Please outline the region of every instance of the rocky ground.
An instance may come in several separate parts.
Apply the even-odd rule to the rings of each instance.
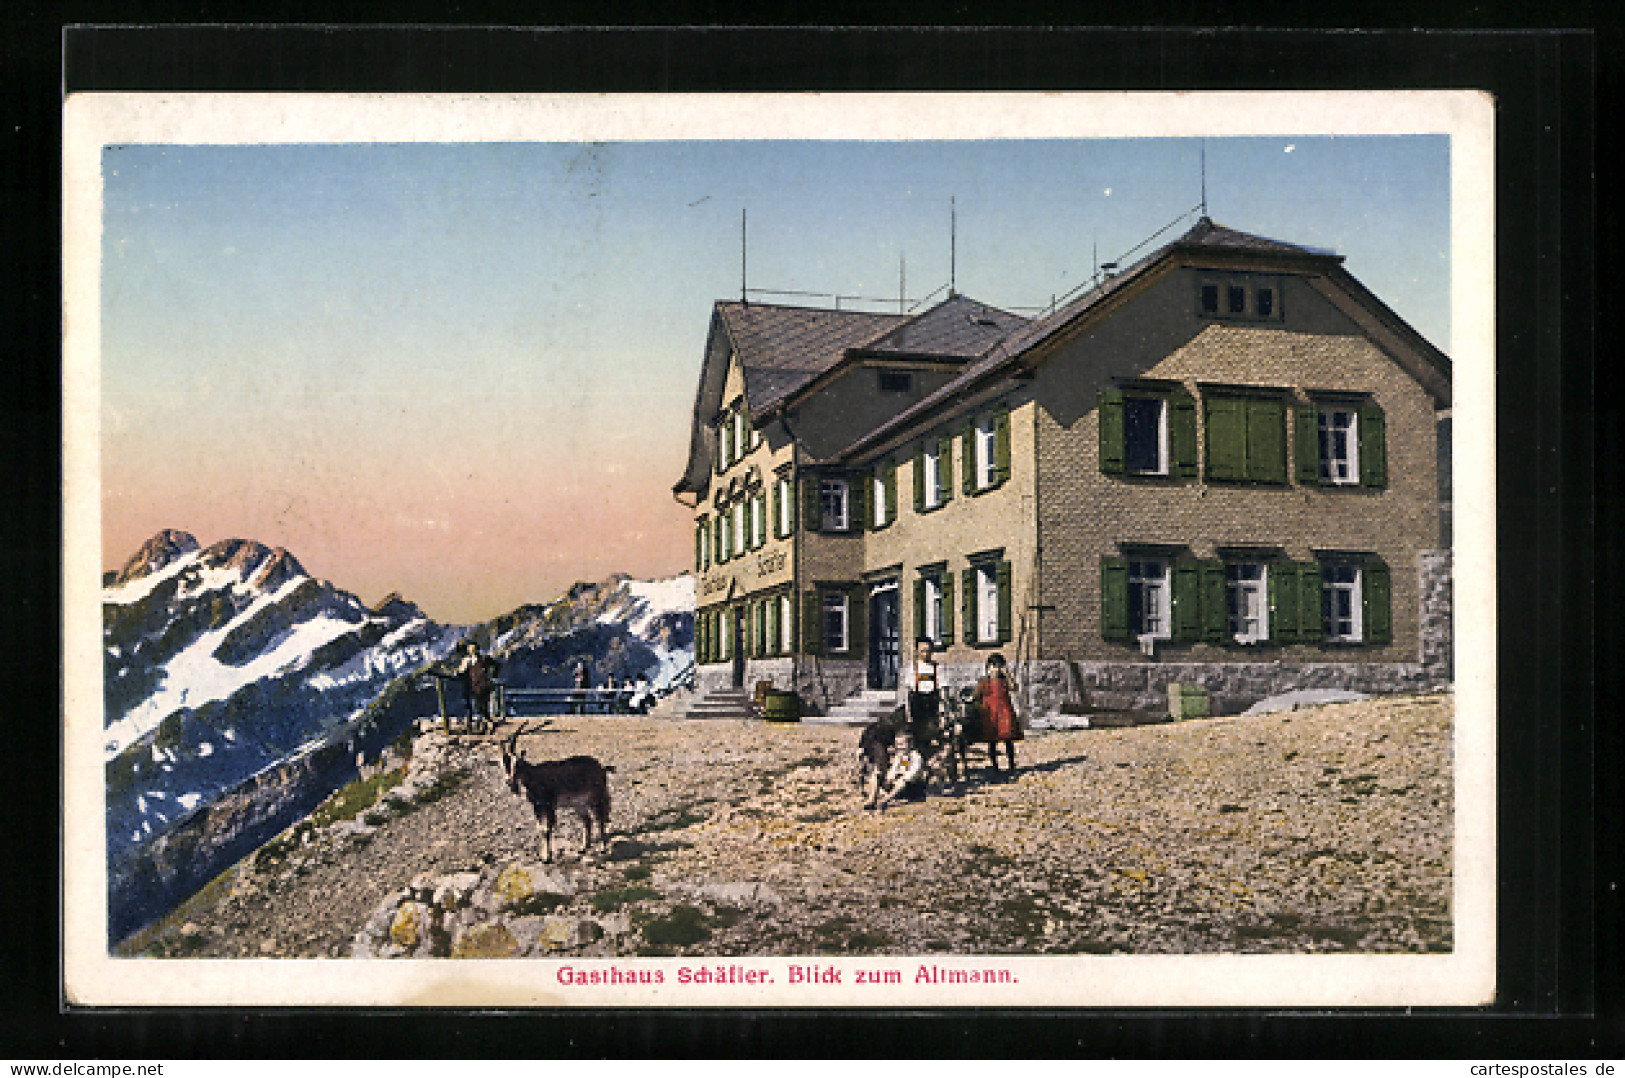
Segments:
[[[968,782],[880,813],[863,810],[855,779],[856,728],[600,716],[556,718],[520,739],[531,760],[587,753],[615,766],[610,848],[582,858],[579,824],[562,818],[555,865],[541,866],[540,831],[525,801],[507,790],[494,742],[429,735],[417,741],[416,769],[394,803],[294,840],[242,873],[229,898],[198,912],[148,953],[209,957],[571,953],[581,955],[894,953],[1419,952],[1451,949],[1451,698],[1447,695],[1369,700],[1273,714],[1133,727],[1036,732],[1020,745],[1017,776],[992,776],[979,753]]]

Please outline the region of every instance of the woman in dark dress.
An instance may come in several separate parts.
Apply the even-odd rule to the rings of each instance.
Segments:
[[[994,772],[998,771],[997,749],[1001,741],[1005,746],[1009,770],[1013,774],[1016,768],[1014,742],[1023,739],[1023,732],[1014,707],[1015,687],[1007,672],[1006,662],[1002,654],[996,653],[988,658],[986,675],[978,681],[976,689],[976,704],[983,723],[982,734],[988,744],[990,763]]]

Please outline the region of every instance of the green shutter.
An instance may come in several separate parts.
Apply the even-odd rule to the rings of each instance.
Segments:
[[[703,610],[696,613],[694,624],[694,647],[696,664],[704,664],[708,662],[708,656],[706,648],[706,626],[707,614]]]
[[[705,538],[705,528],[704,521],[702,520],[696,523],[695,536],[695,569],[697,573],[706,567],[704,556],[706,543]]]
[[[1200,597],[1200,584],[1198,563],[1187,558],[1175,562],[1171,567],[1172,639],[1180,643],[1193,643],[1201,637]]]
[[[1012,595],[1012,571],[1011,562],[1001,560],[997,565],[998,609],[998,639],[1000,643],[1007,643],[1013,638]]]
[[[925,509],[924,486],[925,475],[924,458],[924,442],[916,449],[913,460],[913,496],[915,513],[922,513]]]
[[[886,516],[889,523],[898,517],[897,476],[899,466],[895,459],[884,466],[884,488],[886,504]]]
[[[942,593],[941,602],[941,643],[945,648],[953,643],[954,623],[954,582],[951,572],[944,571],[937,580]]]
[[[939,464],[938,469],[938,500],[941,505],[947,504],[953,498],[953,437],[948,432],[938,435],[937,442]]]
[[[1385,430],[1385,417],[1381,407],[1373,401],[1364,401],[1359,408],[1359,447],[1360,481],[1363,486],[1382,487],[1387,485]]]
[[[1255,399],[1245,401],[1246,429],[1247,478],[1254,481],[1282,484],[1287,482],[1285,415],[1285,404],[1278,400]]]
[[[1195,402],[1189,393],[1180,391],[1173,394],[1169,400],[1170,475],[1185,479],[1198,478],[1197,427]]]
[[[847,478],[848,498],[848,531],[863,531],[873,519],[867,511],[869,490],[863,475]]]
[[[777,596],[764,601],[764,607],[766,642],[765,653],[770,656],[780,654],[779,601]]]
[[[861,584],[848,590],[848,656],[863,656],[866,651],[867,611],[866,603],[867,588]]]
[[[924,577],[915,579],[913,590],[913,635],[912,640],[917,640],[926,635],[925,606],[926,598]]]
[[[1207,478],[1214,480],[1241,480],[1246,478],[1246,423],[1244,402],[1238,399],[1221,397],[1205,398],[1207,438]]]
[[[1298,565],[1283,561],[1270,564],[1266,569],[1269,606],[1269,638],[1272,643],[1279,644],[1298,643],[1301,638],[1299,627],[1299,590],[1297,576]],[[1315,609],[1317,613],[1319,608],[1317,599]]]
[[[1227,596],[1225,566],[1222,561],[1204,560],[1199,564],[1202,637],[1208,644],[1223,645],[1229,638],[1229,617]]]
[[[1392,644],[1391,601],[1390,569],[1381,559],[1373,558],[1365,563],[1362,569],[1362,617],[1365,642],[1374,645]]]
[[[816,656],[823,654],[823,626],[819,592],[815,588],[804,592],[801,608],[802,614],[800,627],[801,647],[803,653]]]
[[[801,479],[802,491],[801,503],[805,530],[809,532],[817,532],[821,530],[822,512],[819,491],[819,482],[816,476],[809,475]]]
[[[1301,643],[1318,643],[1324,638],[1324,624],[1322,606],[1321,568],[1318,562],[1302,563],[1297,568],[1299,592],[1299,638]]]
[[[1302,485],[1315,486],[1320,484],[1319,429],[1318,425],[1319,409],[1315,404],[1298,405],[1294,410],[1296,419],[1295,430],[1295,462],[1296,482]]]
[[[994,470],[994,484],[1001,484],[1009,479],[1011,468],[1010,427],[1010,414],[1008,408],[1000,408],[994,415]]]
[[[779,500],[776,484],[763,491],[767,509],[767,521],[768,535],[775,539],[782,538],[781,527],[779,519]]]
[[[1106,557],[1101,560],[1101,634],[1104,639],[1126,642],[1130,640],[1128,617],[1128,563],[1126,559],[1117,557]]]
[[[961,573],[962,594],[961,598],[962,626],[962,639],[967,644],[976,644],[977,601],[976,572],[975,568],[967,568]]]
[[[797,500],[794,496],[795,492],[794,483],[787,479],[786,483],[789,488],[789,494],[784,503],[783,510],[785,518],[783,522],[784,534],[785,538],[793,535],[796,526]]]
[[[1125,470],[1125,419],[1124,396],[1121,390],[1108,388],[1099,391],[1097,399],[1098,409],[1098,432],[1100,469],[1103,473],[1122,475]]]
[[[975,470],[975,418],[968,418],[962,428],[960,435],[961,489],[965,494],[973,494],[977,489],[977,478]],[[952,457],[944,457],[944,485],[951,489],[952,465]]]

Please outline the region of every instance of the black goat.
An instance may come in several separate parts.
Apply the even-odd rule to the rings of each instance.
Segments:
[[[585,828],[583,853],[591,846],[594,820],[596,818],[601,846],[608,847],[607,828],[610,810],[607,773],[615,771],[613,766],[605,766],[593,757],[580,755],[563,760],[532,763],[514,750],[522,728],[501,744],[502,760],[510,791],[518,794],[522,789],[544,831],[545,860],[550,863],[553,858],[552,840],[558,807],[575,809]]]

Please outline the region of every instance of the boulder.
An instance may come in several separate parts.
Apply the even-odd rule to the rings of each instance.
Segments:
[[[575,887],[571,880],[556,868],[543,864],[514,862],[505,867],[496,879],[493,890],[497,898],[502,905],[510,908],[521,904],[538,893],[543,893],[568,896],[575,894]]]
[[[435,878],[433,888],[431,902],[442,910],[449,911],[461,909],[469,904],[470,898],[482,880],[479,872],[465,871]]]
[[[457,934],[450,952],[452,958],[499,958],[514,957],[520,953],[520,943],[506,925],[500,922],[481,922],[466,927]]]

